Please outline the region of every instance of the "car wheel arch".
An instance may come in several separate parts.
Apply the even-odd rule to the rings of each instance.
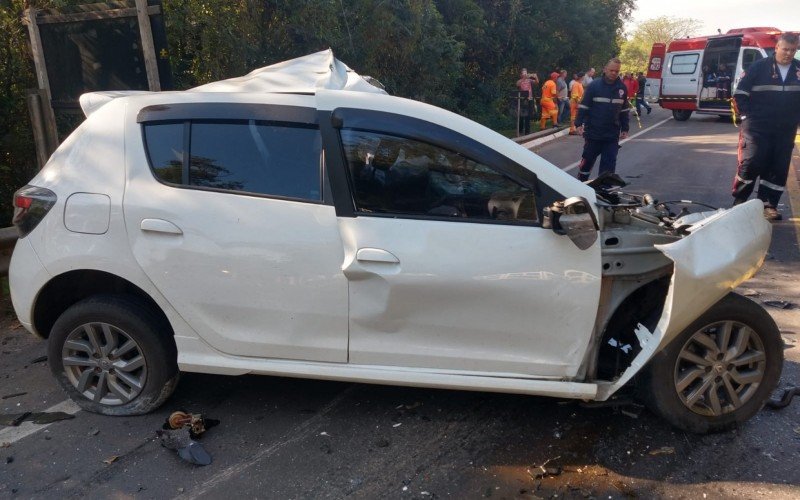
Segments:
[[[660,319],[667,296],[670,284],[671,274],[642,283],[639,287],[631,290],[609,316],[593,348],[593,363],[587,371],[587,380],[614,380],[626,370],[641,349],[635,330],[637,325],[641,324],[652,331]]]
[[[102,295],[113,295],[130,297],[153,311],[164,325],[166,334],[170,337],[174,337],[174,331],[164,311],[152,297],[140,287],[123,277],[104,271],[92,269],[78,269],[65,272],[55,276],[46,283],[38,293],[34,304],[32,317],[34,331],[43,338],[48,338],[51,330],[58,318],[70,307],[80,301],[93,296]]]

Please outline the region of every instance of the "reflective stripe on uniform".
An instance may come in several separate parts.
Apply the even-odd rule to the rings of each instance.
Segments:
[[[754,182],[753,180],[748,180],[744,179],[738,175],[736,175],[736,180],[744,184],[750,184]]]
[[[734,95],[738,94],[742,95],[746,95],[749,96],[750,94],[749,92],[742,90],[737,89],[734,93]]]
[[[593,100],[593,102],[597,102],[610,103],[611,101],[611,99],[602,97],[594,97]]]
[[[794,86],[772,85],[758,85],[752,87],[751,92],[763,91],[800,91],[800,86]]]
[[[622,99],[611,99],[611,101],[610,102],[614,104],[620,104],[626,101]]]
[[[579,104],[578,107],[584,109],[589,109],[589,107],[585,105],[581,104]]]
[[[766,187],[775,191],[784,191],[784,187],[763,180],[759,180],[761,186],[762,185]]]

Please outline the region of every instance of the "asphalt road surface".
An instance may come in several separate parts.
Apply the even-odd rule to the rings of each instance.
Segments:
[[[57,409],[75,414],[73,419],[47,424],[0,428],[0,497],[203,498],[531,498],[541,497],[592,498],[668,497],[673,498],[796,498],[800,496],[800,399],[781,411],[765,410],[737,431],[701,437],[673,430],[665,422],[638,408],[586,407],[573,401],[511,395],[390,387],[254,376],[232,377],[185,374],[175,395],[158,412],[137,418],[105,417],[75,410],[52,380],[45,362],[33,362],[45,352],[44,344],[28,335],[12,317],[6,298],[0,311],[0,399],[0,414]],[[688,122],[676,122],[658,108],[643,120],[643,132],[623,144],[617,171],[630,182],[629,191],[654,194],[659,199],[690,199],[718,206],[730,205],[729,187],[735,170],[737,131],[730,122],[711,117],[692,117]],[[784,195],[784,221],[775,224],[771,251],[763,270],[739,290],[757,301],[778,299],[800,304],[798,235],[800,207]],[[179,408],[222,420],[200,440],[215,461],[206,467],[190,466],[153,439],[165,418]],[[800,385],[800,318],[797,310],[768,309],[780,326],[787,348],[781,387]],[[537,153],[574,174],[583,141],[578,137],[565,137],[542,146]],[[800,158],[796,154],[790,181],[793,199],[800,200],[797,177]],[[537,466],[546,464],[560,474],[536,479]],[[640,132],[634,120],[632,134]]]

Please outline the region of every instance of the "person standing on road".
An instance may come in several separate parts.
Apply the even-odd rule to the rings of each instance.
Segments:
[[[591,84],[595,75],[595,69],[593,68],[589,68],[585,74],[582,80],[582,84],[585,90]]]
[[[645,101],[644,95],[647,79],[642,72],[639,72],[637,77],[638,89],[636,96],[636,110],[638,115],[641,116],[641,107],[647,109],[648,116],[652,111],[652,107]]]
[[[601,156],[599,174],[615,171],[620,139],[624,139],[628,136],[630,106],[625,85],[618,79],[621,63],[619,59],[613,58],[605,65],[602,78],[597,79],[589,85],[578,108],[578,115],[575,122],[578,132],[583,134],[585,143],[579,167],[578,180],[587,181],[597,157]]]
[[[629,100],[633,101],[638,92],[639,87],[638,80],[634,78],[632,73],[630,71],[624,75],[623,82],[626,88]],[[638,116],[638,106],[636,112]]]
[[[557,92],[556,81],[559,75],[558,73],[554,72],[550,74],[550,79],[544,83],[542,87],[541,108],[541,113],[540,130],[544,130],[546,127],[548,117],[552,120],[553,126],[558,126],[558,110],[556,102],[557,96]]]
[[[558,122],[563,123],[568,120],[569,112],[569,104],[568,87],[566,79],[567,77],[567,71],[562,69],[559,73],[556,83],[557,87],[558,105]]]
[[[518,133],[522,135],[526,135],[530,134],[531,117],[533,113],[533,107],[532,105],[534,96],[532,86],[532,81],[528,74],[527,69],[523,68],[520,74],[520,79],[515,83],[520,93],[520,99],[518,127]]]
[[[569,135],[578,135],[575,125],[575,121],[578,113],[578,107],[583,98],[584,93],[584,89],[582,84],[583,72],[580,72],[574,75],[574,79],[570,83],[570,130]]]
[[[741,116],[741,123],[738,147],[738,167],[732,189],[735,205],[745,202],[754,190],[756,178],[759,179],[757,197],[764,202],[764,217],[770,221],[781,220],[782,216],[777,210],[779,200],[785,189],[795,138],[800,120],[800,62],[794,59],[800,40],[796,34],[783,33],[778,40],[773,57],[761,59],[753,63],[743,75],[734,93],[736,112]]]

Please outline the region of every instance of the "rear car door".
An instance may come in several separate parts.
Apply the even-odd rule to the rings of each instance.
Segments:
[[[577,249],[569,239],[541,227],[542,208],[563,196],[538,181],[533,173],[474,140],[437,125],[410,117],[375,111],[339,109],[333,112],[344,168],[352,198],[348,200],[352,213],[339,218],[345,257],[343,267],[350,291],[350,363],[369,365],[386,365],[425,369],[501,373],[547,378],[574,377],[586,349],[597,312],[600,286],[600,249],[597,243],[584,252]]]
[[[300,105],[283,105],[197,102],[151,106],[141,110],[134,130],[129,133],[129,179],[124,201],[125,218],[131,247],[137,262],[164,296],[204,341],[221,352],[233,355],[338,362],[347,361],[347,282],[340,269],[343,256],[334,207],[326,201],[322,148],[314,109]],[[303,96],[288,96],[283,100],[303,102]]]

